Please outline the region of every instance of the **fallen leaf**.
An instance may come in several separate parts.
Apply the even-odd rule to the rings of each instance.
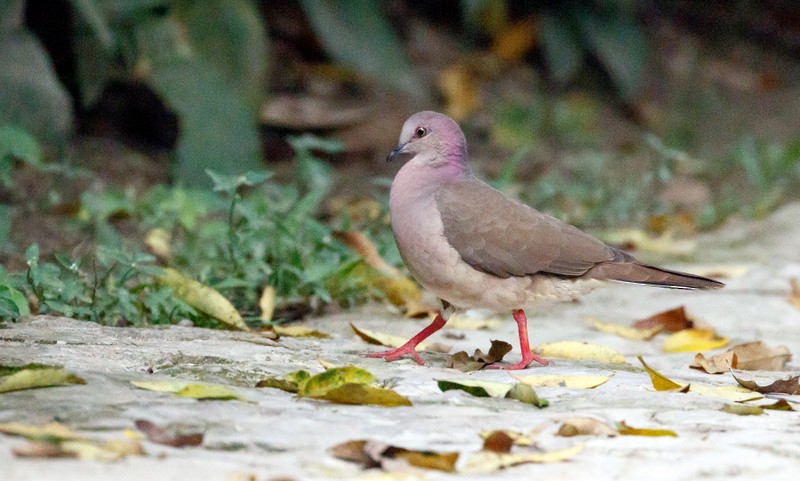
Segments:
[[[616,335],[625,339],[638,340],[650,340],[665,328],[662,326],[656,326],[645,329],[604,322],[598,319],[590,317],[586,317],[585,322],[591,327],[597,331]]]
[[[337,366],[335,364],[331,362],[321,358],[317,359],[323,369],[327,370],[330,369],[334,368]]]
[[[275,288],[270,285],[265,286],[259,299],[260,318],[262,322],[271,322],[275,309],[276,297],[277,297]]]
[[[291,337],[300,337],[323,338],[330,338],[330,335],[306,326],[295,325],[289,326],[274,325],[272,328],[274,332],[280,336]]]
[[[478,397],[508,398],[513,399],[542,408],[549,405],[548,401],[537,396],[535,392],[531,387],[521,383],[513,385],[489,381],[485,381],[472,379],[457,379],[455,380],[438,380],[437,383],[441,391],[456,390],[462,390],[473,396]]]
[[[172,237],[171,233],[167,230],[162,228],[153,228],[146,233],[144,241],[145,246],[159,259],[163,261],[168,261],[172,258],[173,254],[171,245]]]
[[[11,451],[18,457],[48,458],[53,457],[77,457],[84,460],[107,461],[113,461],[129,455],[143,455],[144,451],[140,443],[136,440],[131,439],[115,440],[95,440],[86,438],[75,433],[65,426],[58,423],[52,423],[44,425],[27,425],[19,423],[0,424],[0,432],[5,434],[22,436],[34,442],[15,448]]]
[[[622,435],[648,436],[653,437],[668,436],[675,437],[679,436],[674,431],[665,429],[634,428],[628,425],[624,421],[620,421],[617,425],[617,432]]]
[[[562,420],[559,428],[556,434],[559,436],[569,437],[579,435],[587,435],[613,437],[619,434],[611,426],[601,421],[594,418],[579,416],[574,416]]]
[[[800,284],[796,278],[792,278],[790,281],[790,287],[791,289],[789,299],[789,303],[796,307],[800,308]]]
[[[731,341],[727,338],[719,338],[713,330],[692,328],[679,331],[672,334],[665,340],[663,347],[664,351],[670,353],[700,351],[706,351],[720,348],[725,346]]]
[[[658,327],[662,327],[666,332],[676,332],[694,327],[694,320],[687,316],[684,306],[661,312],[647,318],[635,321],[631,327],[644,330],[651,329]]]
[[[135,425],[137,429],[146,435],[148,440],[155,443],[174,447],[197,446],[201,445],[204,437],[203,433],[173,434],[166,429],[155,424],[149,421],[140,419],[135,421]]]
[[[23,458],[72,458],[77,457],[77,453],[65,451],[59,443],[45,442],[28,442],[30,443],[20,446],[16,446],[12,448],[12,452],[15,456]]]
[[[354,366],[343,366],[329,369],[319,374],[312,376],[306,381],[299,385],[298,395],[302,397],[319,397],[346,384],[372,384],[376,382],[376,378],[367,370]]]
[[[216,290],[190,278],[171,268],[163,268],[163,272],[158,278],[160,283],[171,288],[177,297],[196,309],[234,328],[246,331],[250,330],[235,307],[221,294]]]
[[[739,404],[728,404],[719,410],[730,414],[741,415],[759,415],[763,414],[764,410],[763,408],[759,406]]]
[[[654,388],[658,391],[669,391],[682,390],[689,386],[678,384],[652,368],[644,361],[642,356],[636,356],[650,377]]]
[[[401,406],[412,406],[411,401],[393,390],[362,384],[348,383],[328,391],[324,394],[313,396],[316,399],[321,399],[340,404],[363,405],[374,405],[390,407]]]
[[[800,375],[795,375],[783,380],[777,380],[768,385],[758,385],[755,381],[749,380],[744,380],[739,378],[734,374],[732,374],[737,383],[746,389],[764,394],[774,393],[795,394],[800,394]]]
[[[533,387],[563,387],[575,389],[591,389],[600,386],[609,380],[614,375],[612,374],[605,376],[583,376],[577,375],[573,376],[567,375],[562,376],[554,375],[540,375],[522,376],[512,375],[516,380]]]
[[[476,350],[471,358],[463,351],[454,354],[449,358],[446,367],[452,368],[467,372],[475,371],[483,368],[488,365],[501,361],[506,354],[512,350],[512,346],[504,341],[492,340],[488,353],[484,353],[479,349]]]
[[[700,352],[696,355],[694,363],[690,367],[704,370],[708,373],[716,374],[729,371],[730,369],[751,370],[779,371],[784,369],[786,364],[791,358],[791,354],[786,346],[771,348],[761,341],[735,345],[724,353],[718,354],[707,359]]]
[[[516,431],[508,430],[497,430],[495,431],[481,431],[479,435],[484,441],[495,433],[501,432],[507,436],[512,439],[514,445],[521,446],[532,446],[537,445],[531,435],[521,433]]]
[[[623,246],[628,250],[635,250],[648,252],[656,254],[672,256],[686,256],[691,254],[696,250],[697,242],[692,239],[676,239],[672,231],[667,231],[656,237],[650,235],[639,229],[616,229],[600,233],[600,237],[607,243],[617,246]]]
[[[382,333],[356,327],[354,324],[350,323],[352,329],[361,339],[370,344],[396,348],[401,346],[406,343],[408,339],[390,334]],[[415,349],[418,351],[427,349],[430,344],[423,341],[417,345]]]
[[[544,408],[549,406],[549,402],[545,399],[540,398],[532,387],[526,384],[520,383],[516,383],[506,395],[507,398],[514,399],[520,402],[533,405],[539,408]]]
[[[61,443],[60,446],[65,452],[72,453],[80,459],[90,461],[101,461],[106,462],[115,461],[128,456],[139,456],[144,454],[144,450],[139,441],[129,440],[112,440],[103,442],[99,441],[66,441]]]
[[[623,356],[613,349],[603,346],[583,342],[571,341],[562,341],[540,345],[534,349],[536,353],[546,358],[550,357],[574,359],[582,359],[595,360],[601,362],[622,364],[626,362]]]
[[[553,463],[566,461],[572,458],[581,452],[583,448],[583,444],[578,444],[568,448],[556,451],[540,452],[505,453],[496,453],[488,451],[481,451],[470,457],[465,466],[458,472],[463,473],[488,473],[522,464],[533,463]]]
[[[339,444],[331,448],[332,455],[339,459],[359,464],[366,468],[380,467],[385,468],[400,467],[404,464],[420,468],[437,470],[447,472],[453,472],[460,453],[454,452],[439,452],[410,450],[371,440],[355,440]],[[403,462],[398,465],[398,460]]]
[[[763,405],[759,406],[764,409],[770,410],[789,411],[796,411],[789,402],[784,399],[780,399],[773,404]]]
[[[503,319],[496,317],[483,318],[475,317],[465,313],[455,313],[449,317],[444,329],[482,330],[493,329],[507,321]]]
[[[0,393],[31,389],[70,385],[73,384],[87,384],[84,379],[59,367],[36,365],[32,367],[24,366],[12,374],[6,376],[0,377]],[[5,371],[12,371],[11,367],[6,367]]]
[[[20,423],[0,423],[0,433],[25,437],[30,440],[39,441],[56,441],[81,439],[84,437],[71,430],[64,424],[54,422],[42,425],[31,425]]]
[[[497,453],[509,453],[515,443],[514,440],[510,435],[503,431],[493,431],[485,437],[482,449],[484,451],[489,451]]]
[[[234,400],[249,401],[244,397],[229,388],[219,385],[177,381],[131,381],[131,384],[141,389],[159,392],[171,393],[180,397],[184,397],[202,400]]]

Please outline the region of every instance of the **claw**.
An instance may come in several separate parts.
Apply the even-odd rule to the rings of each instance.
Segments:
[[[407,344],[398,348],[386,351],[370,353],[366,354],[366,357],[375,358],[384,358],[388,362],[394,361],[399,359],[406,355],[411,355],[419,365],[424,365],[424,362],[413,346],[406,345]]]

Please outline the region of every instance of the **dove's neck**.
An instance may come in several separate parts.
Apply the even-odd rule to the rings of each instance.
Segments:
[[[428,199],[432,200],[435,193],[444,185],[454,181],[463,179],[472,175],[466,163],[457,158],[450,159],[442,157],[434,157],[426,158],[424,154],[418,154],[408,161],[397,173],[392,184],[390,196],[390,203],[392,207],[402,204],[416,203]]]

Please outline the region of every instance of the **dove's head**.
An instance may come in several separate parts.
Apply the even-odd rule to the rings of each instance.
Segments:
[[[443,114],[431,111],[423,111],[415,114],[408,118],[402,127],[399,143],[387,156],[387,161],[398,159],[416,163],[421,166],[434,168],[446,166],[457,167],[461,170],[467,170],[466,162],[467,158],[465,137],[457,123]]]

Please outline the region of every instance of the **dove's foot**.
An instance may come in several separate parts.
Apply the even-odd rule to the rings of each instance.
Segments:
[[[518,363],[513,365],[509,365],[493,364],[486,366],[486,369],[513,370],[519,370],[524,369],[530,365],[534,361],[546,367],[550,362],[546,359],[538,356],[529,351],[528,350],[527,355],[523,355],[523,360]]]
[[[369,353],[365,356],[373,358],[384,358],[389,362],[397,360],[406,355],[411,355],[418,364],[424,365],[424,362],[416,351],[416,346],[420,344],[423,340],[442,328],[447,321],[439,314],[430,325],[425,328],[400,347],[391,350],[372,353]]]
[[[526,368],[530,364],[535,361],[544,366],[548,365],[549,361],[532,353],[530,349],[527,326],[527,317],[522,309],[512,310],[512,314],[518,326],[518,330],[521,350],[523,354],[523,358],[521,362],[511,366],[505,365],[499,365],[495,364],[487,366],[487,369],[518,370]]]

